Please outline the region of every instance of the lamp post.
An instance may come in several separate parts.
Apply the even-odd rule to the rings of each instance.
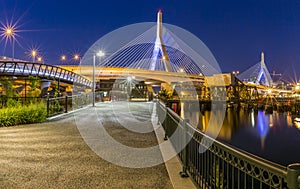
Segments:
[[[12,27],[6,27],[4,32],[4,36],[7,38],[11,39],[12,41],[12,61],[14,61],[14,39],[15,35],[14,28]]]
[[[76,55],[75,53],[74,58],[75,61],[80,60],[80,57],[77,53]]]
[[[64,63],[64,66],[67,59],[65,55],[61,55],[61,61],[63,65]]]
[[[104,56],[106,54],[101,50],[99,50],[93,57],[93,74],[92,81],[93,79],[92,88],[92,106],[95,107],[95,68],[96,56],[100,57],[100,58]]]
[[[239,71],[232,71],[232,74],[236,76],[237,75],[239,74]]]
[[[40,55],[37,59],[38,62],[41,63],[42,63],[42,59],[43,60],[41,56]]]
[[[32,60],[33,64],[35,61],[35,59],[37,52],[36,50],[32,50],[31,52]]]
[[[61,58],[62,61],[65,61],[66,60],[66,56],[64,55],[62,55]]]

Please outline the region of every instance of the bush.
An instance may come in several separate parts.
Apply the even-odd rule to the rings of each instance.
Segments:
[[[47,111],[45,105],[41,102],[42,103],[38,103],[27,105],[23,105],[12,107],[11,107],[0,109],[0,126],[12,126],[22,124],[39,123],[45,121],[47,116]]]

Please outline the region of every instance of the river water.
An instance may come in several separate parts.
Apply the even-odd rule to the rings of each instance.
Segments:
[[[271,114],[265,114],[264,111],[238,110],[228,109],[226,112],[222,127],[218,134],[217,140],[253,154],[284,166],[294,163],[300,163],[300,123],[293,122],[294,116],[287,112],[283,113],[279,113],[275,111]],[[201,112],[195,108],[186,108],[187,104],[181,103],[181,117],[189,120],[189,122],[200,130],[204,132],[206,131],[209,123],[212,112],[209,111]]]

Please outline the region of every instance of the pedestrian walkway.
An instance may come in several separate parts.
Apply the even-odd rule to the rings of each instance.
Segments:
[[[167,170],[165,164],[159,164],[152,167],[138,168],[131,168],[119,166],[98,156],[87,144],[82,137],[83,134],[78,126],[80,115],[85,115],[86,120],[92,121],[96,120],[100,120],[108,134],[117,141],[127,146],[141,149],[157,145],[157,139],[154,132],[140,133],[134,132],[127,129],[122,126],[122,118],[124,123],[135,125],[135,128],[146,126],[148,128],[147,119],[150,123],[152,103],[131,103],[130,106],[131,113],[141,122],[131,122],[132,120],[125,118],[129,115],[121,109],[122,105],[103,104],[97,104],[96,108],[91,107],[49,122],[38,124],[0,128],[0,188],[123,188],[157,188],[162,189],[181,188],[185,185],[177,184],[178,187],[174,186],[174,178],[170,180],[168,172],[170,173],[170,169]],[[112,147],[103,149],[107,155],[112,154],[116,150]],[[97,111],[98,118],[92,117],[90,113]],[[86,122],[86,128],[91,128],[90,122]],[[112,116],[113,113],[120,116],[117,118]],[[181,167],[173,164],[171,167]],[[122,157],[125,159],[130,159],[130,157]],[[118,159],[115,155],[112,159]],[[176,169],[175,175],[179,175]],[[114,105],[117,109],[112,108]],[[175,180],[179,181],[181,178]]]

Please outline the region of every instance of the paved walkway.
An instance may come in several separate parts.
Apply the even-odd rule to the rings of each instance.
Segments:
[[[0,128],[0,188],[111,188],[120,188],[124,189],[131,188],[153,188],[166,189],[173,188],[169,175],[164,164],[159,164],[154,166],[142,168],[131,168],[119,166],[110,162],[117,161],[122,157],[121,165],[128,163],[130,159],[134,159],[136,157],[127,157],[122,155],[121,151],[118,151],[113,147],[107,149],[104,144],[101,152],[108,155],[103,159],[96,154],[98,149],[87,145],[87,137],[82,137],[84,134],[78,124],[86,123],[85,128],[91,128],[93,121],[98,120],[110,136],[120,143],[133,148],[138,149],[150,148],[157,145],[157,139],[154,132],[137,133],[129,130],[140,128],[136,127],[131,128],[130,125],[137,125],[128,116],[128,111],[120,106],[109,104],[100,104],[95,108],[88,108],[52,121],[42,124],[36,124],[3,128]],[[144,127],[144,131],[150,130],[148,122],[151,117],[151,110],[152,104],[140,103],[132,103],[129,108],[132,115],[139,122],[139,126]],[[148,156],[142,156],[146,154],[140,154],[139,158],[147,162]],[[157,160],[162,159],[162,157],[159,150],[155,155]],[[95,111],[99,118],[91,117]],[[130,126],[126,129],[123,127],[125,123]],[[114,111],[118,115],[117,118],[112,115]],[[179,183],[176,188],[181,188],[181,184]],[[135,165],[143,165],[140,161]],[[106,158],[111,156],[111,160]],[[173,168],[177,166],[172,165]],[[178,181],[181,179],[174,179]]]

